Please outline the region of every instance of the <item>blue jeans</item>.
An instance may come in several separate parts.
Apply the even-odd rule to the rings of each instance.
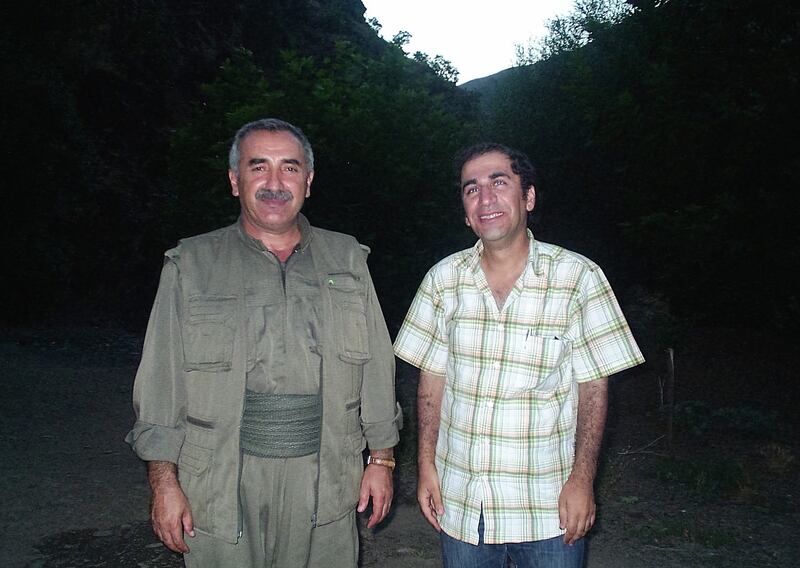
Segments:
[[[508,556],[518,568],[582,568],[584,560],[585,542],[583,538],[573,545],[565,545],[562,535],[547,540],[501,544],[487,544],[483,543],[484,525],[483,515],[481,515],[478,526],[479,540],[478,546],[454,539],[442,531],[440,535],[444,568],[505,568]]]

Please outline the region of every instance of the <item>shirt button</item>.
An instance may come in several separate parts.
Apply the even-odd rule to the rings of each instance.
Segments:
[[[500,363],[499,361],[495,361],[494,363],[494,367],[495,369],[499,369],[500,367]]]

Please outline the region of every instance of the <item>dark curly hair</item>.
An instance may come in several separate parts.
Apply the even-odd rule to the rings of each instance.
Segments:
[[[536,187],[538,182],[536,171],[529,158],[525,153],[502,144],[491,142],[482,142],[462,149],[456,154],[453,162],[456,186],[458,190],[459,201],[461,197],[461,172],[465,164],[475,158],[493,152],[501,153],[509,158],[513,173],[520,177],[523,197],[527,195],[528,188],[532,186]]]

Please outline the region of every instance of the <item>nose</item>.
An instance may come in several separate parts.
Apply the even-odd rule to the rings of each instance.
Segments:
[[[270,188],[279,188],[282,186],[280,176],[280,168],[270,168],[268,174],[268,184]]]
[[[485,204],[492,203],[495,198],[495,194],[493,186],[490,184],[483,184],[479,186],[479,199],[480,203]]]

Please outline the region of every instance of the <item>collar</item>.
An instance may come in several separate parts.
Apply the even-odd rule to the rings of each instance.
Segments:
[[[310,244],[313,238],[313,233],[311,225],[305,216],[301,213],[298,213],[297,221],[301,235],[301,239],[294,249],[295,252],[302,252],[306,250]],[[241,239],[248,246],[254,247],[261,251],[265,251],[270,250],[258,239],[253,237],[246,232],[244,228],[240,217],[237,221],[236,226]]]
[[[535,275],[542,276],[542,268],[538,252],[539,245],[530,229],[526,229],[526,233],[529,241],[528,263],[532,268]],[[480,260],[484,250],[484,243],[479,239],[473,247],[467,251],[467,253],[463,260],[465,265],[474,271],[480,267]]]

